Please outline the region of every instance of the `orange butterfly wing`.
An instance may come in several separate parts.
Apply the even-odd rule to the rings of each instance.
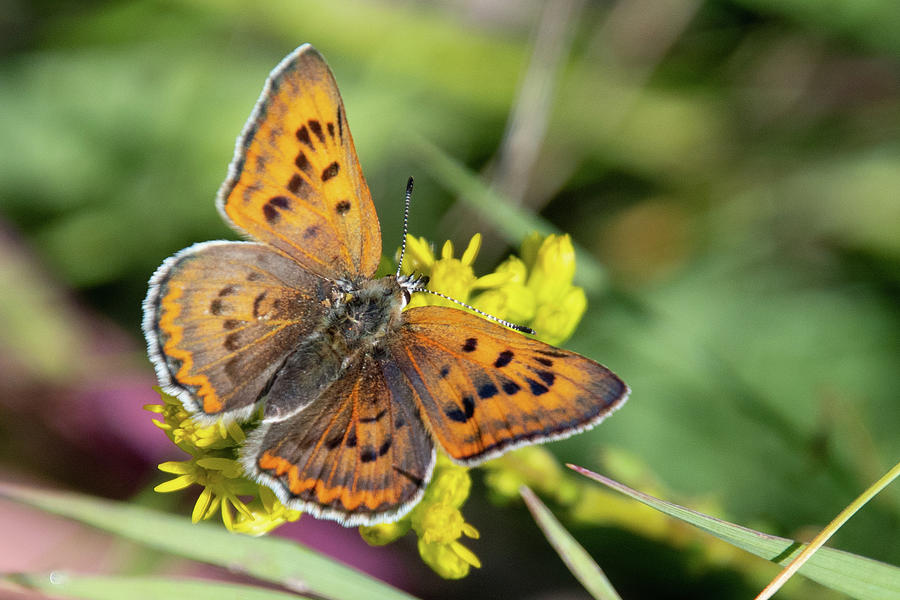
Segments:
[[[457,309],[429,306],[405,311],[406,321],[391,346],[391,353],[414,391],[415,398],[435,439],[452,458],[464,464],[477,464],[517,446],[566,437],[595,425],[624,403],[630,390],[614,373],[598,363],[572,352],[556,348]]]
[[[373,202],[359,164],[342,101],[334,78],[323,57],[310,45],[303,45],[286,57],[270,74],[259,100],[238,141],[228,177],[219,191],[218,206],[228,221],[257,240],[270,244],[289,255],[311,272],[333,279],[354,275],[371,276],[377,268],[381,255],[381,233]]]
[[[346,372],[308,406],[283,421],[264,421],[246,442],[242,451],[242,462],[247,472],[274,490],[285,505],[323,517],[338,520],[347,526],[378,523],[398,518],[418,502],[431,475],[435,459],[434,447],[411,396],[411,390],[393,364],[363,354]]]
[[[301,269],[290,259],[261,244],[245,242],[205,242],[185,249],[163,263],[150,281],[150,291],[144,304],[144,330],[150,354],[164,391],[180,398],[188,410],[213,417],[226,412],[241,417],[247,417],[283,360],[321,320],[325,310],[323,303],[332,288],[330,282]]]

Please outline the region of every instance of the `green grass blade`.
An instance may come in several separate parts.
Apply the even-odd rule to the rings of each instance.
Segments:
[[[0,484],[0,496],[61,516],[70,518],[153,548],[195,560],[216,565],[297,591],[337,599],[355,600],[359,598],[390,600],[410,600],[411,596],[351,568],[324,557],[298,543],[273,537],[254,538],[233,534],[219,527],[204,523],[192,524],[187,517],[171,515],[137,506],[70,493],[52,492],[8,484]]]
[[[870,500],[900,475],[900,463],[897,463],[892,469],[867,489],[849,505],[811,541],[803,551],[793,559],[777,577],[757,596],[757,600],[766,600],[772,597],[794,573],[799,571],[811,558],[840,528],[844,524]]]
[[[863,600],[900,600],[900,568],[868,558],[829,548],[821,548],[798,571],[805,576],[825,586]],[[630,497],[669,515],[689,523],[723,540],[749,552],[783,566],[789,564],[806,546],[793,540],[770,535],[718,519],[678,505],[661,500],[637,491],[605,477],[578,466],[568,465],[572,469]]]
[[[424,168],[447,188],[457,194],[463,202],[492,224],[510,244],[517,245],[530,231],[537,231],[543,235],[560,234],[559,230],[543,219],[527,210],[512,204],[488,186],[476,175],[428,141],[420,137],[413,136],[412,141],[415,153]],[[576,244],[575,249],[578,266],[575,277],[575,283],[585,288],[588,295],[602,290],[606,280],[605,271],[589,251]]]
[[[150,577],[78,575],[55,571],[43,574],[19,574],[7,576],[6,580],[25,588],[42,592],[53,596],[91,600],[157,600],[161,598],[189,598],[193,600],[296,600],[310,597],[280,591],[237,584],[212,581]]]
[[[598,600],[622,600],[599,566],[583,548],[559,522],[549,510],[527,486],[521,486],[520,492],[528,508],[531,512],[536,522],[560,557],[572,573],[592,596]]]

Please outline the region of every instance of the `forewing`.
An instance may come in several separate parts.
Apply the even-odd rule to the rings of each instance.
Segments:
[[[405,381],[394,365],[367,356],[361,358],[307,407],[282,422],[264,421],[245,444],[242,455],[245,470],[258,480],[272,488],[287,506],[341,522],[345,525],[367,525],[399,518],[418,502],[431,475],[435,458],[433,446]]]
[[[380,228],[368,187],[363,177],[335,80],[323,57],[311,46],[303,45],[287,56],[270,74],[260,98],[237,143],[228,178],[219,191],[219,207],[228,220],[255,239],[272,245],[287,253],[312,272],[332,279],[352,275],[371,276],[377,268],[381,254]]]
[[[228,413],[236,417],[247,416],[286,356],[304,336],[321,323],[325,301],[332,287],[329,282],[302,269],[290,259],[261,244],[245,242],[208,242],[189,247],[167,260],[152,277],[149,292],[144,304],[144,330],[150,354],[164,390],[179,397],[190,411],[212,416]]]
[[[476,464],[516,446],[562,438],[597,424],[626,400],[629,389],[615,374],[596,362],[572,352],[553,347],[460,310],[442,307],[423,307],[406,310],[404,324],[390,350],[415,393],[415,398],[435,439],[453,459],[466,464]]]

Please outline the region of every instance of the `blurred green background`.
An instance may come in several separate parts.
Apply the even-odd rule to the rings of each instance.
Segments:
[[[212,205],[240,131],[270,69],[295,46],[310,41],[328,58],[340,85],[359,156],[378,208],[387,255],[399,244],[406,177],[416,176],[411,233],[461,247],[476,230],[487,234],[476,272],[485,273],[518,245],[499,223],[467,209],[448,165],[422,146],[431,144],[519,206],[572,236],[599,267],[584,320],[568,346],[608,365],[630,383],[633,397],[621,412],[593,432],[552,447],[564,459],[600,470],[603,447],[625,451],[679,500],[713,502],[723,517],[779,535],[802,537],[821,527],[900,457],[900,312],[900,4],[893,0],[708,0],[531,1],[464,0],[429,3],[402,1],[194,1],[80,2],[5,0],[0,12],[0,477],[165,505],[188,516],[190,504],[146,492],[162,479],[154,465],[172,454],[139,406],[155,399],[139,325],[147,278],[166,256],[196,241],[234,237]],[[417,559],[412,542],[377,550],[368,569],[423,597],[575,598],[585,596],[520,508],[497,508],[477,488],[464,512],[483,537],[470,545],[486,566],[460,582],[442,582]],[[745,570],[620,528],[572,527],[625,598],[750,597],[763,581]],[[900,495],[895,485],[841,529],[831,546],[900,564]],[[70,564],[80,531],[27,552],[0,541],[0,570],[32,570]],[[135,561],[125,565],[97,560],[112,570],[152,570],[159,565]],[[0,503],[0,525],[22,524],[13,507]],[[44,538],[49,524],[29,520],[28,538]]]

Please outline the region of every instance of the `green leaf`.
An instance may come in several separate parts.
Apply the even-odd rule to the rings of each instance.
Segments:
[[[8,581],[30,589],[38,590],[56,597],[61,596],[94,600],[118,600],[125,598],[132,600],[156,600],[160,598],[190,598],[194,600],[291,600],[311,597],[262,588],[223,582],[153,577],[99,576],[72,575],[64,572],[55,571],[43,574],[18,574],[5,577]]]
[[[216,565],[300,592],[337,599],[355,600],[359,598],[391,600],[410,600],[411,596],[351,568],[324,557],[298,543],[273,537],[253,538],[230,533],[220,527],[204,523],[192,524],[189,519],[119,502],[108,501],[77,494],[46,491],[0,483],[0,496],[61,516],[73,519],[156,549],[199,561]]]
[[[881,600],[900,599],[900,568],[868,558],[829,548],[821,548],[798,570],[805,576],[825,586],[863,600]],[[807,546],[794,540],[773,536],[706,515],[685,507],[661,500],[630,488],[622,484],[578,466],[566,465],[574,470],[630,497],[669,515],[689,523],[723,540],[749,552],[783,566],[788,564]]]
[[[528,508],[531,512],[536,522],[568,568],[591,595],[598,600],[622,600],[599,566],[584,549],[559,522],[549,510],[527,486],[521,486],[520,492]]]

